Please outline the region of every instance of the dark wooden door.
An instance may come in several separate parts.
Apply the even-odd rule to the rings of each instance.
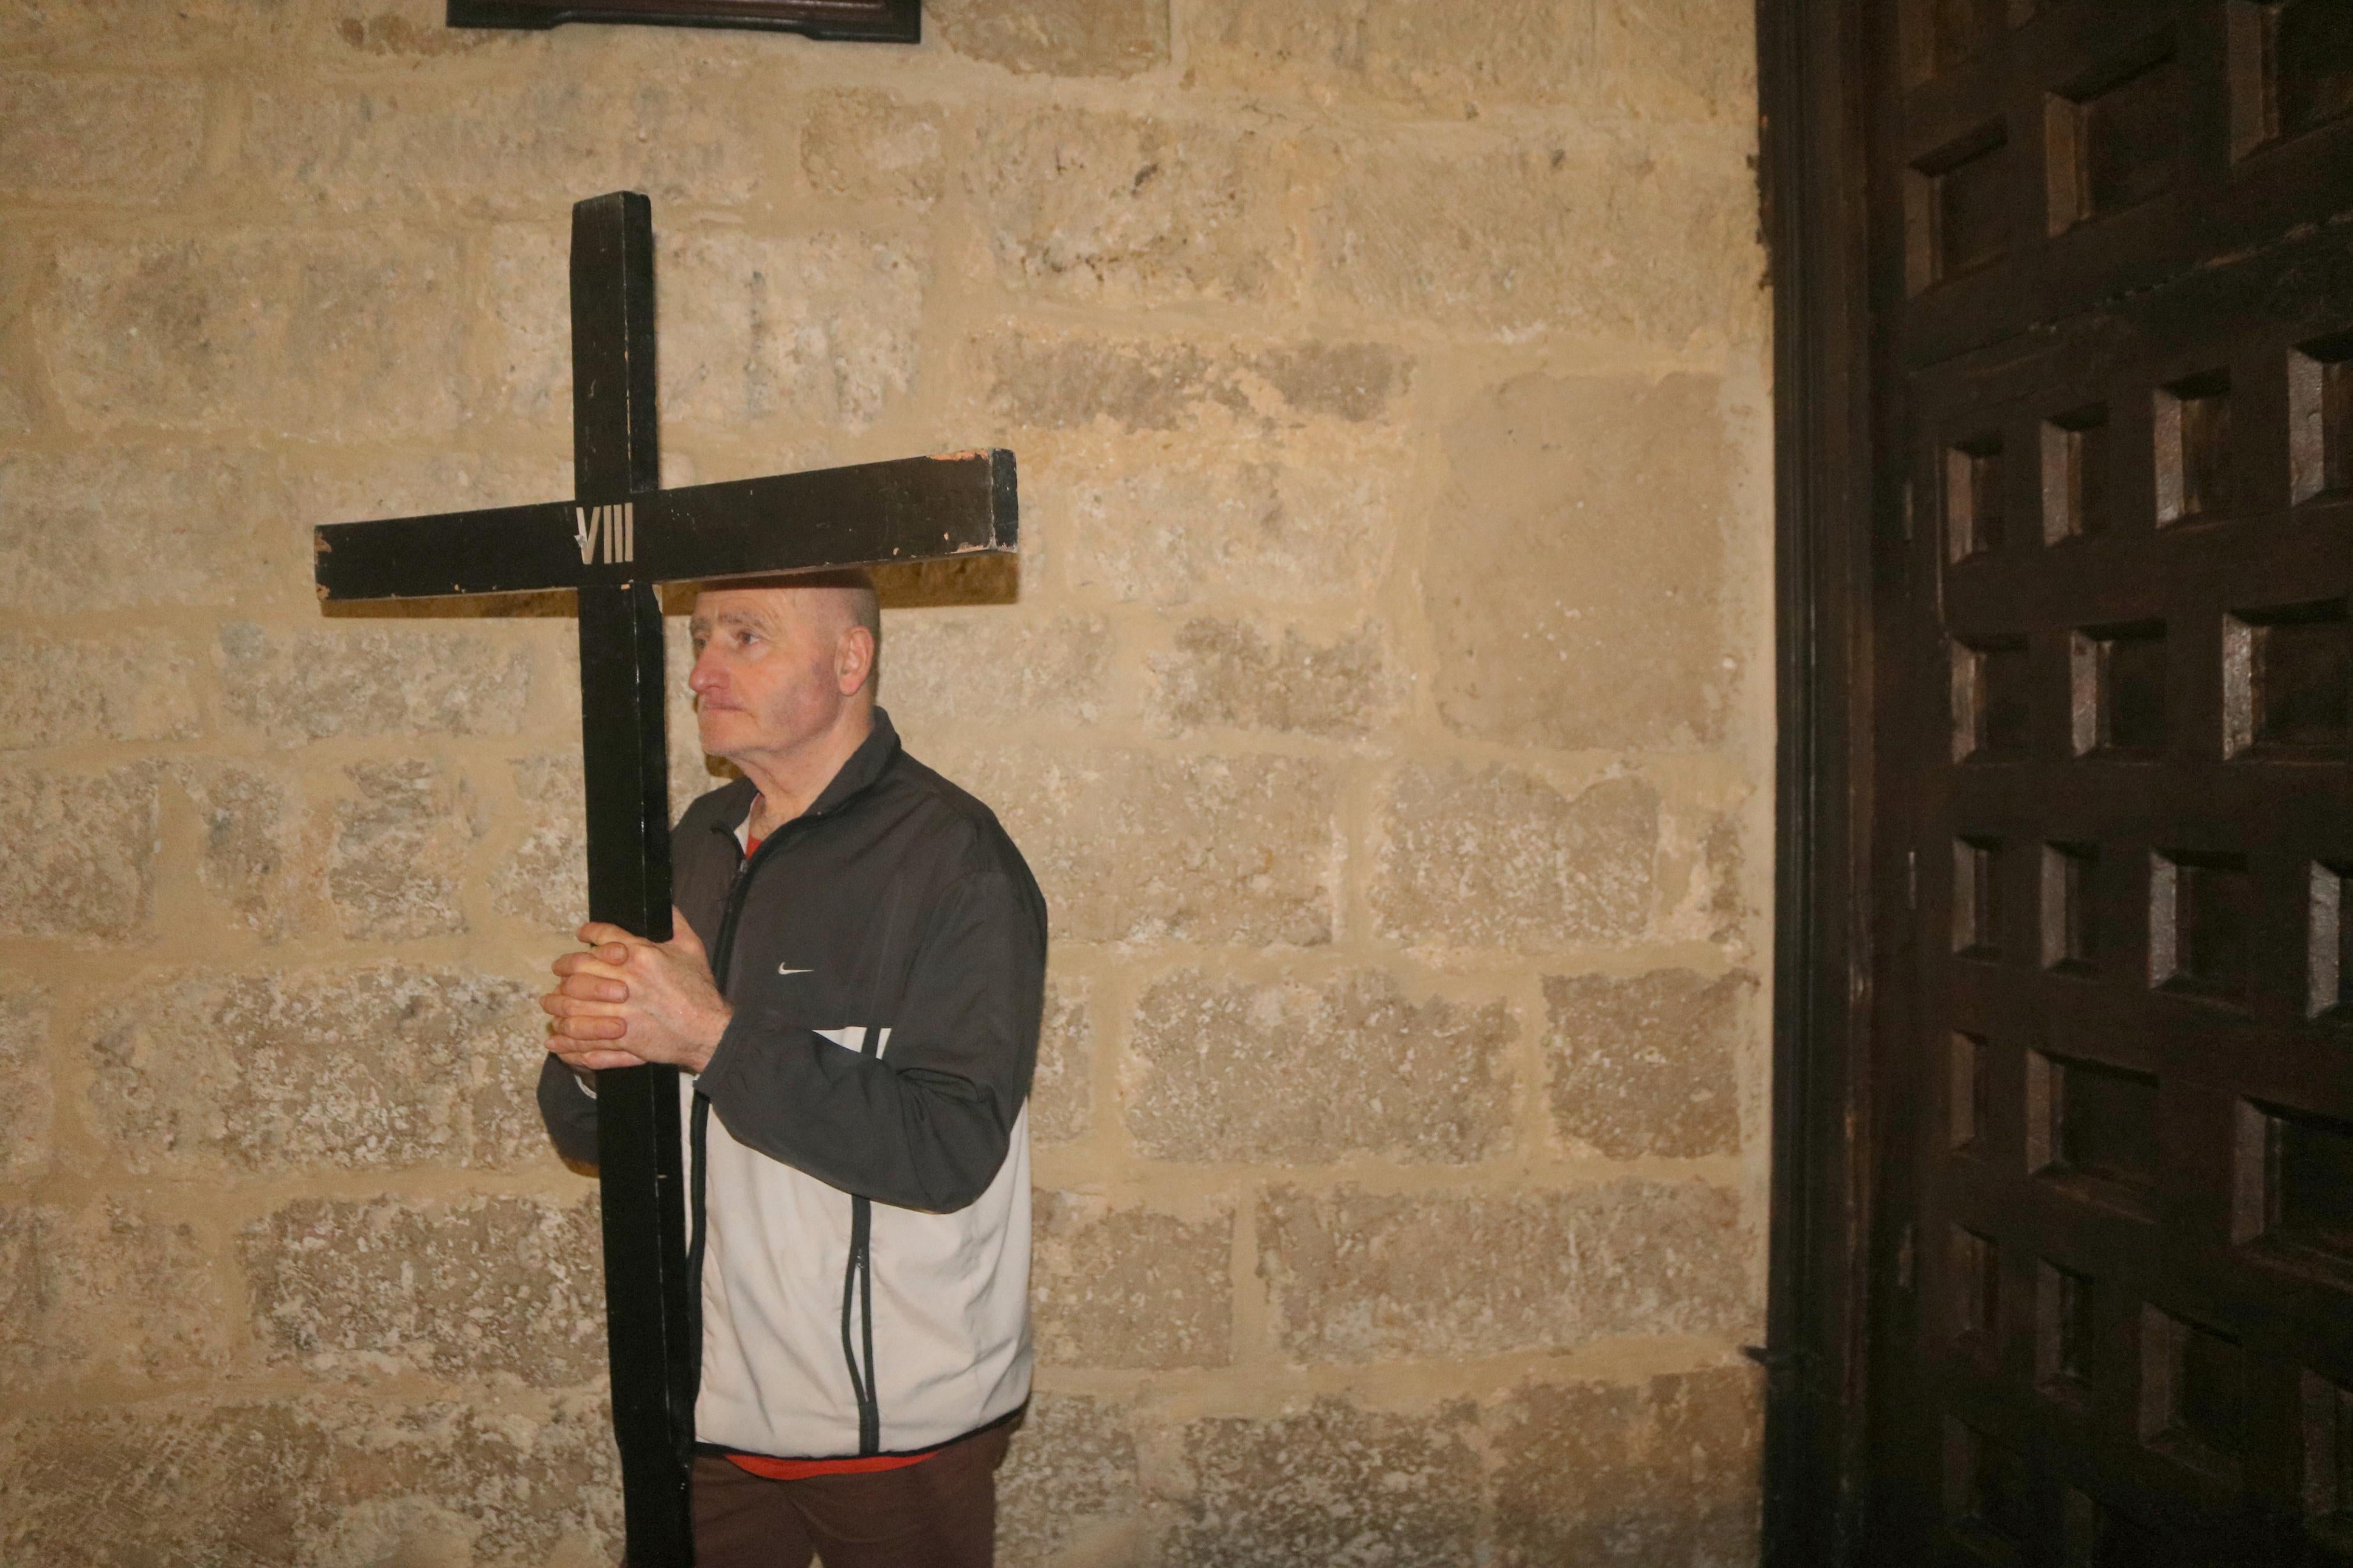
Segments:
[[[1877,479],[1874,566],[1882,941],[1878,961],[1883,1288],[1873,1310],[1873,1563],[2147,1565],[2353,1562],[2353,0],[1911,0],[1883,8],[1870,152]]]

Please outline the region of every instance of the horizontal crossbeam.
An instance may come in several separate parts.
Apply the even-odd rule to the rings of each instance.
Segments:
[[[332,602],[550,591],[596,584],[707,580],[1013,551],[1018,543],[1014,454],[1000,448],[911,458],[606,498],[607,504],[559,502],[320,526],[313,531],[319,597]]]

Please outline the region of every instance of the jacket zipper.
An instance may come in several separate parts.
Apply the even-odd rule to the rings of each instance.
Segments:
[[[761,842],[759,848],[741,864],[723,909],[723,919],[712,952],[714,984],[723,995],[732,963],[732,952],[736,929],[753,871],[798,823],[783,825]]]
[[[871,1233],[871,1202],[863,1195],[853,1194],[851,1240],[845,1275],[843,1343],[860,1410],[860,1456],[880,1453],[878,1376],[876,1371],[872,1301]],[[854,1292],[859,1304],[864,1369],[861,1380],[858,1348],[851,1340],[850,1300]],[[860,1044],[860,1055],[880,1056],[880,1026],[870,1023]]]
[[[880,1452],[879,1400],[873,1384],[874,1349],[872,1322],[870,1199],[853,1194],[851,1233],[845,1269],[841,1342],[859,1418],[859,1455],[863,1458]],[[691,1134],[693,1165],[691,1190],[693,1239],[689,1260],[689,1277],[694,1283],[696,1387],[701,1384],[701,1295],[705,1229],[705,1154],[710,1102],[698,1094],[693,1102]],[[726,900],[712,954],[713,984],[724,994],[737,927],[754,871],[799,824],[830,818],[831,811],[823,818],[803,817],[777,827],[739,868]],[[860,1054],[875,1054],[879,1047],[879,1026],[868,1026]],[[857,1339],[853,1337],[854,1312],[862,1331],[864,1370],[860,1368]]]
[[[863,1457],[879,1452],[879,1408],[870,1377],[872,1363],[871,1278],[866,1263],[871,1237],[871,1208],[867,1198],[852,1195],[852,1225],[844,1279],[841,1323],[842,1348],[859,1414],[859,1456]],[[867,1373],[862,1376],[854,1330],[860,1302],[863,1301]]]
[[[688,1260],[688,1278],[691,1284],[693,1385],[699,1394],[702,1379],[702,1283],[706,1235],[707,1131],[711,1102],[698,1093],[692,1096],[689,1139],[691,1165],[690,1190],[691,1237]],[[753,867],[773,846],[781,830],[761,844],[760,850],[740,866],[723,910],[723,921],[712,952],[714,985],[723,995],[732,956],[733,936]]]

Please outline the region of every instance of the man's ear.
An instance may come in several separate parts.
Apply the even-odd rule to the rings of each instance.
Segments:
[[[854,694],[871,680],[874,663],[875,643],[871,632],[863,626],[852,626],[840,634],[837,640],[835,658],[839,688],[844,696]]]

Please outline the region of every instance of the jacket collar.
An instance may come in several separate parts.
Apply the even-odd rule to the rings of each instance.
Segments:
[[[901,752],[900,740],[886,710],[877,705],[871,731],[798,820],[828,816],[877,784]],[[712,824],[713,830],[734,836],[751,813],[758,789],[749,778],[739,778],[726,787],[729,798]]]

